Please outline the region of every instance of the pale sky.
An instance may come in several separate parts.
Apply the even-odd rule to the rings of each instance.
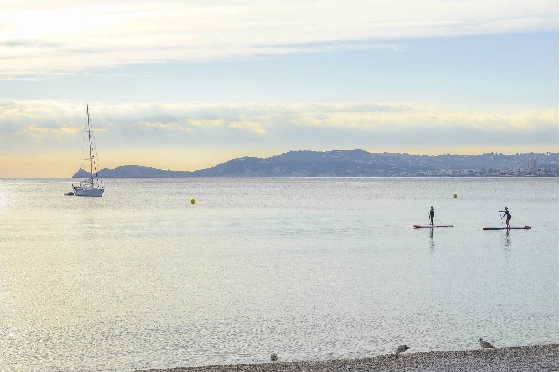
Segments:
[[[559,134],[558,89],[558,1],[478,0],[311,0],[258,1],[254,0],[156,1],[98,0],[90,4],[73,0],[39,1],[0,1],[0,177],[70,177],[80,167],[86,103],[90,106],[101,168],[135,164],[175,170],[197,170],[241,156],[266,157],[292,150],[363,149],[372,152],[405,152],[416,154],[558,151]]]

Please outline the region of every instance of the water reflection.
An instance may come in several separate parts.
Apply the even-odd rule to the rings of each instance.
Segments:
[[[431,228],[429,234],[430,239],[429,242],[430,251],[432,254],[435,248],[434,235],[434,230],[435,229]]]
[[[508,230],[506,230],[504,242],[504,249],[509,252],[510,250],[510,243],[511,245],[510,236],[510,231]]]

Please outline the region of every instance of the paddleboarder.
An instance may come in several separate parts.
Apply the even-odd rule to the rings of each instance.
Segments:
[[[430,225],[434,226],[434,221],[433,223],[435,212],[433,206],[431,206],[431,208],[429,212]]]
[[[506,206],[504,211],[498,211],[503,213],[505,214],[501,217],[503,218],[505,215],[506,219],[506,226],[509,231],[510,226],[509,224],[511,217],[511,215],[507,207]]]

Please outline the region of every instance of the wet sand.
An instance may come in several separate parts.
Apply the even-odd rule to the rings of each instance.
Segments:
[[[295,362],[282,362],[282,355],[278,355],[279,361],[275,363],[208,366],[198,367],[183,367],[167,369],[151,369],[142,371],[161,372],[186,372],[251,371],[265,372],[280,371],[305,371],[309,372],[354,371],[459,371],[559,371],[559,355],[558,344],[544,345],[458,351],[442,351],[411,353],[407,352],[399,355],[396,359],[394,354],[383,355],[365,359]]]

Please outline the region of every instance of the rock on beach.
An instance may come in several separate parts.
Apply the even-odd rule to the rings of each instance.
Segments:
[[[483,372],[510,371],[559,371],[559,355],[558,344],[541,345],[460,351],[439,351],[402,354],[396,360],[393,353],[369,358],[346,360],[282,362],[259,364],[220,365],[196,367],[182,367],[167,369],[157,369],[143,370],[142,372],[225,372],[233,371],[278,372],[296,371],[301,372],[336,372],[405,371],[431,372],[448,371],[478,371]],[[288,355],[283,357],[289,359]]]

